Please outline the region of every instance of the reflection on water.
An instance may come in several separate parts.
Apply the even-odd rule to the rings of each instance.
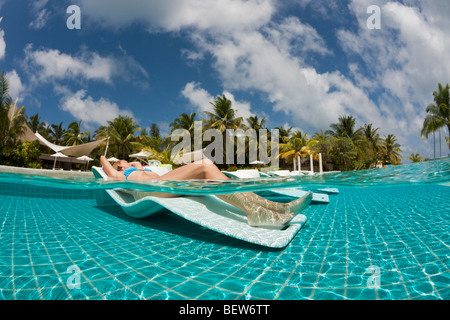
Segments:
[[[270,189],[294,187],[307,187],[311,185],[344,186],[372,186],[414,184],[443,183],[450,181],[450,158],[400,166],[377,169],[347,172],[337,172],[311,176],[275,177],[252,179],[208,180],[196,180],[174,181],[152,180],[146,182],[120,181],[109,179],[100,179],[80,177],[76,177],[69,179],[52,178],[39,176],[0,173],[0,179],[5,182],[14,183],[20,183],[38,186],[68,189],[96,189],[129,188],[147,191],[155,191],[190,194],[225,193],[233,192],[260,191]]]

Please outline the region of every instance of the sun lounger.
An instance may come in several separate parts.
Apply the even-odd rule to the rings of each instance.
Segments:
[[[227,177],[234,179],[256,179],[261,177],[259,171],[255,169],[247,169],[243,170],[239,170],[231,172],[222,171]],[[307,193],[307,191],[305,191],[300,188],[287,188],[285,189],[278,189],[268,192],[264,192],[258,193],[264,196],[273,193],[297,198],[301,197]],[[318,193],[314,192],[313,195],[312,202],[321,203],[329,203],[329,199],[328,194],[338,193],[337,189],[329,189],[320,189]],[[288,170],[280,170],[271,172],[273,176],[280,176],[282,177],[295,175]]]
[[[279,170],[275,171],[270,171],[267,173],[271,176],[287,177],[291,176],[291,174],[289,170]]]
[[[247,179],[251,179],[263,177],[269,177],[269,175],[261,172],[256,169],[241,169],[243,170],[231,171],[232,172],[226,171],[222,171],[226,176],[230,178]]]
[[[146,196],[137,201],[132,192],[122,189],[116,189],[112,190],[99,190],[95,193],[98,206],[119,205],[127,215],[136,218],[146,218],[160,211],[164,208],[181,217],[187,220],[209,229],[240,240],[259,245],[274,248],[282,248],[288,245],[302,227],[306,221],[306,216],[301,214],[296,215],[292,221],[282,229],[260,228],[248,226],[247,217],[245,213],[223,201],[213,195],[195,196],[185,196],[174,198],[161,198],[153,196]],[[96,178],[108,178],[102,168],[94,167],[92,169]]]
[[[299,198],[305,195],[308,191],[303,190],[300,188],[286,188],[282,189],[276,189],[268,191],[256,192],[260,195],[264,197],[269,197],[270,195],[271,194],[287,196],[295,198]],[[312,197],[311,203],[329,203],[329,196],[328,194],[320,193],[313,192]]]

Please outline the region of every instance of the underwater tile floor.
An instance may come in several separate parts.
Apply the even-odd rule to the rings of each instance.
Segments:
[[[143,220],[135,220],[127,217],[119,207],[98,208],[94,199],[84,193],[78,196],[47,197],[43,194],[23,196],[0,190],[0,299],[34,300],[85,299],[213,299],[221,300],[248,299],[290,300],[311,299],[450,299],[450,258],[449,211],[450,187],[442,185],[401,186],[361,188],[341,187],[339,195],[330,195],[330,204],[312,205],[303,213],[308,217],[307,223],[286,248],[275,250],[253,245],[221,235],[186,221],[166,211]]]

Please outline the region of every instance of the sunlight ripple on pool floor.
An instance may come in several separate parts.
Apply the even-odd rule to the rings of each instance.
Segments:
[[[13,188],[7,184],[0,186],[0,235],[2,245],[0,249],[0,299],[290,299],[450,299],[450,258],[449,211],[450,187],[445,184],[432,184],[355,187],[340,185],[340,194],[330,196],[330,203],[325,205],[311,205],[304,213],[308,218],[306,225],[286,248],[279,250],[268,249],[230,238],[192,224],[168,212],[143,220],[134,220],[127,217],[119,207],[98,208],[90,191],[77,188],[68,192],[47,192],[19,183]],[[79,288],[72,286],[78,275]]]

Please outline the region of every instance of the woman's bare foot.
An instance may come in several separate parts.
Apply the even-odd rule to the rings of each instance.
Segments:
[[[234,199],[242,205],[246,210],[243,211],[250,211],[254,204],[265,208],[269,210],[275,211],[282,214],[287,214],[291,213],[295,215],[302,211],[309,205],[312,199],[312,192],[309,192],[302,197],[292,201],[288,203],[283,203],[271,201],[251,192],[242,193],[242,196],[234,197]]]
[[[288,224],[294,217],[294,214],[279,213],[275,211],[262,207],[255,206],[251,211],[247,213],[248,219],[248,224],[253,227],[264,227],[281,228]]]

